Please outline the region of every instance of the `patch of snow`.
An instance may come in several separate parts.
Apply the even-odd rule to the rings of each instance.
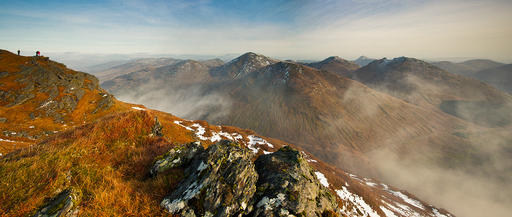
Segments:
[[[364,200],[363,198],[358,195],[352,193],[344,186],[343,185],[341,190],[335,190],[335,191],[340,198],[341,199],[345,201],[350,201],[354,206],[352,211],[348,210],[344,205],[345,212],[353,213],[354,215],[358,215],[358,209],[362,214],[363,212],[363,216],[375,217],[379,217],[379,216],[376,211],[371,208]],[[357,210],[354,209],[357,207]]]
[[[1,139],[0,137],[0,142],[8,142],[13,143],[17,141],[15,141],[5,139]]]
[[[205,132],[206,132],[204,127],[203,127],[199,124],[198,123],[194,123],[194,124],[190,126],[196,128],[195,133],[195,134],[199,139],[204,140],[208,140],[208,138],[203,136]]]
[[[450,214],[446,215],[443,214],[439,212],[440,211],[435,208],[432,208],[432,212],[433,211],[435,216],[438,217],[451,217],[451,216]]]
[[[234,133],[232,134],[234,139],[236,140],[243,139],[243,136],[237,133]]]
[[[195,131],[191,128],[181,124],[181,121],[174,121],[174,123],[185,128],[186,129],[190,131]]]
[[[424,210],[425,209],[423,205],[419,201],[415,200],[400,192],[387,189],[387,191],[396,196],[401,198],[401,199],[407,203]]]
[[[377,186],[377,184],[373,182],[367,181],[366,180],[366,185],[373,187]]]
[[[139,107],[132,107],[132,109],[143,111],[146,109]]]
[[[1,152],[0,155],[1,156],[3,156]]]
[[[248,137],[249,139],[249,141],[248,145],[255,145],[257,144],[262,145],[266,145],[271,148],[274,148],[274,146],[270,143],[266,141],[266,140],[259,137],[253,135],[249,135]]]
[[[323,173],[317,171],[316,173],[315,171],[315,176],[316,174],[317,178],[323,186],[328,187],[329,187],[329,184],[327,179]]]
[[[230,140],[234,140],[234,138],[228,133],[220,131],[218,134],[221,136],[223,136]]]
[[[393,211],[387,209],[383,206],[380,206],[380,209],[384,212],[387,217],[397,217],[394,212],[391,212]]]
[[[222,139],[218,133],[214,132],[212,132],[212,136],[210,137],[210,141],[212,142],[216,142],[221,140]]]
[[[317,162],[319,161],[310,158],[309,155],[308,155],[303,151],[301,151],[305,158],[307,162]]]
[[[30,129],[34,129],[36,127],[34,126],[29,126]]]
[[[266,156],[266,154],[270,154],[274,152],[270,152],[263,150],[263,152]]]

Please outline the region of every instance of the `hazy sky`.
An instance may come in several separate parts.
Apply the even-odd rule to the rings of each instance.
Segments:
[[[470,57],[489,58],[512,63],[512,0],[313,0],[227,1],[205,0],[112,0],[108,1],[90,0],[77,1],[35,0],[31,1],[15,0],[0,0],[0,48],[12,50],[40,50],[44,52],[119,53],[213,54],[240,53],[252,51],[267,55],[295,58],[320,58],[337,55],[350,59],[363,55],[374,57],[385,57],[408,56],[420,58]]]

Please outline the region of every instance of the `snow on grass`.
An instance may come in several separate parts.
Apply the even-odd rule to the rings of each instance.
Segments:
[[[185,128],[186,129],[190,131],[194,131],[195,130],[187,126],[181,124],[181,121],[174,121],[174,123],[180,126]]]
[[[391,190],[388,187],[387,191],[396,196],[400,198],[405,202],[409,204],[424,210],[425,209],[423,205],[419,201],[415,200],[400,192]]]
[[[210,137],[210,141],[212,142],[216,142],[221,140],[222,139],[218,133],[212,131],[212,136]]]
[[[380,209],[384,212],[387,217],[399,217],[397,216],[396,216],[394,212],[390,210],[386,209],[386,207],[382,206],[380,206]]]
[[[344,186],[343,185],[341,190],[335,190],[335,191],[340,198],[340,199],[345,201],[349,201],[355,206],[353,210],[349,211],[345,206],[344,208],[344,212],[350,212],[355,216],[359,216],[358,212],[363,214],[363,216],[375,217],[379,217],[379,216],[376,211],[373,210],[363,199],[363,198],[357,195],[352,193]],[[357,210],[355,210],[355,207],[357,207]],[[348,215],[351,216],[353,215]]]
[[[310,156],[303,151],[301,151],[304,156],[304,158],[305,158],[307,162],[317,162],[317,160],[311,159]]]
[[[146,109],[139,107],[135,107],[135,106],[130,108],[137,110],[143,111]]]
[[[0,137],[0,142],[8,142],[13,143],[17,141],[15,141],[5,139],[1,139]]]
[[[249,140],[248,145],[252,146],[257,144],[262,145],[266,145],[271,148],[274,148],[274,146],[270,143],[266,141],[266,140],[259,137],[252,135],[250,135],[248,136]]]
[[[403,204],[398,203],[394,202],[397,206],[395,206],[391,204],[386,202],[387,201],[382,201],[383,203],[395,213],[397,213],[401,215],[402,216],[406,216],[417,217],[421,216],[421,215],[413,210],[409,207]]]
[[[329,187],[329,184],[327,179],[323,173],[317,171],[316,173],[315,171],[315,176],[316,174],[317,178],[323,186],[328,187]]]
[[[34,126],[29,126],[30,129],[34,129],[36,127]]]
[[[218,133],[220,136],[224,136],[226,138],[230,140],[235,140],[229,133],[223,132],[222,131]]]
[[[435,208],[432,208],[432,210],[435,216],[438,217],[449,217],[453,216],[449,214],[447,215],[445,215],[439,212],[440,211]]]
[[[198,123],[194,123],[194,124],[190,126],[196,128],[195,131],[195,133],[196,137],[197,137],[202,140],[208,140],[208,138],[203,136],[205,132],[206,132],[204,127],[203,127],[199,124]]]

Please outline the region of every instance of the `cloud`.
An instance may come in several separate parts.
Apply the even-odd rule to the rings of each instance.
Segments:
[[[90,53],[129,53],[142,52],[211,54],[242,53],[252,49],[267,55],[302,59],[307,58],[320,59],[326,56],[337,55],[347,58],[355,58],[362,54],[373,57],[396,56],[413,56],[419,58],[448,57],[474,57],[491,58],[502,61],[512,61],[512,44],[508,41],[512,36],[511,13],[512,3],[508,1],[441,1],[383,0],[341,1],[251,1],[245,3],[212,1],[156,1],[135,0],[131,1],[113,1],[97,5],[93,3],[74,5],[50,3],[51,7],[18,3],[0,9],[6,18],[0,21],[4,34],[0,36],[0,46],[11,50],[24,46],[30,49],[38,48],[58,52],[70,51]]]

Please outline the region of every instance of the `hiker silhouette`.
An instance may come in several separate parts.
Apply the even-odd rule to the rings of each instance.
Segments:
[[[20,50],[17,51],[19,57],[20,54]]]
[[[40,51],[36,51],[36,56],[40,56]]]

